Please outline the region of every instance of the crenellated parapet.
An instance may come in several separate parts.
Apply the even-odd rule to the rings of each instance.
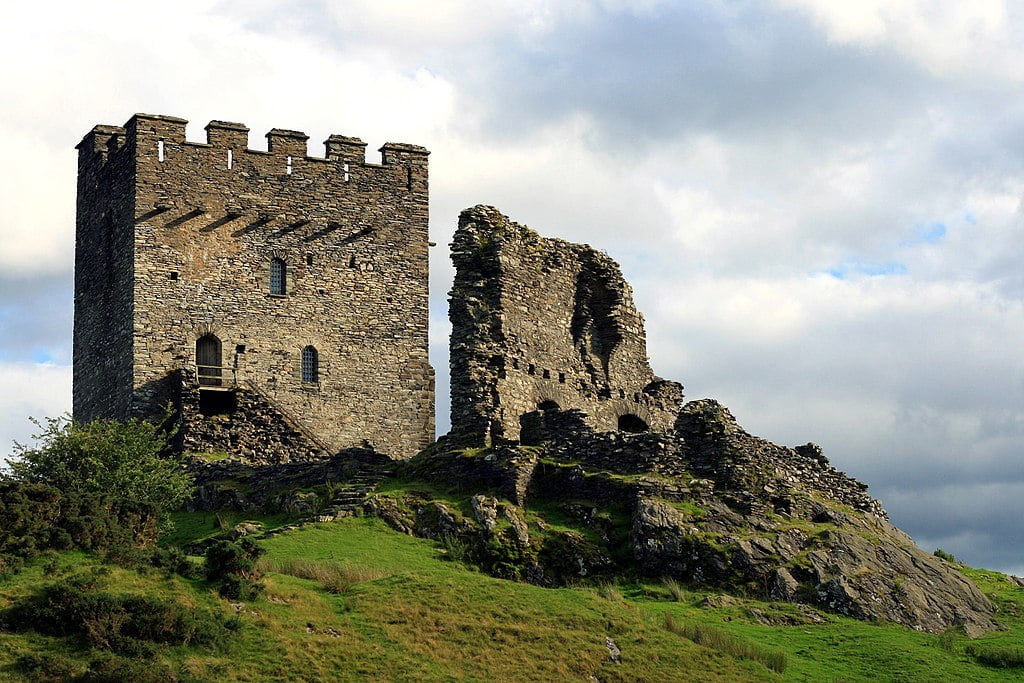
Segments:
[[[215,120],[206,125],[206,142],[186,140],[186,119],[171,116],[135,114],[124,126],[96,125],[78,145],[81,166],[105,165],[109,160],[125,161],[116,154],[124,149],[130,158],[139,162],[164,164],[169,168],[187,167],[192,171],[207,174],[232,171],[272,176],[283,175],[319,179],[329,175],[340,176],[342,182],[356,183],[369,178],[377,181],[390,180],[396,191],[426,191],[428,149],[417,145],[387,142],[380,149],[380,163],[366,161],[366,143],[358,138],[334,134],[324,140],[324,155],[320,157],[308,154],[308,135],[300,131],[275,128],[266,133],[266,150],[249,148],[249,128],[243,123]]]

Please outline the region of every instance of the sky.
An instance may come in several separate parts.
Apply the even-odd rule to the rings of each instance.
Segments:
[[[487,203],[543,234],[595,245],[619,261],[647,320],[649,353],[656,374],[683,382],[689,399],[715,397],[753,434],[787,445],[818,442],[834,465],[868,484],[898,525],[928,551],[940,547],[970,564],[1024,575],[1024,257],[1024,9],[1001,0],[692,0],[499,0],[201,1],[72,3],[39,1],[10,4],[0,25],[0,288],[0,458],[36,431],[28,418],[58,415],[70,409],[76,144],[94,124],[122,124],[136,111],[188,118],[188,139],[204,141],[203,126],[212,119],[240,121],[251,127],[250,148],[265,149],[264,132],[279,126],[310,134],[310,155],[323,156],[322,140],[332,133],[362,137],[373,151],[386,141],[418,143],[431,149],[431,356],[438,377],[438,424],[447,429],[447,293],[453,273],[446,250],[461,209]]]

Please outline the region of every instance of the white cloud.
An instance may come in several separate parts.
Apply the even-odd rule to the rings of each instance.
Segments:
[[[830,39],[839,43],[891,49],[902,53],[937,75],[968,74],[980,68],[996,72],[1003,77],[1018,81],[1024,79],[1019,38],[1011,29],[1006,0],[973,0],[969,3],[946,0],[859,0],[855,3],[844,0],[777,0],[781,6],[798,9],[805,12],[826,31]]]
[[[0,385],[4,390],[0,392],[0,462],[14,453],[13,446],[15,441],[24,445],[32,445],[31,437],[39,431],[29,418],[43,419],[47,417],[57,417],[71,411],[71,367],[47,364],[15,363],[0,361]]]

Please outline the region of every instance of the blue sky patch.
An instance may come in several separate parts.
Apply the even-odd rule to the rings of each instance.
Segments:
[[[935,222],[926,224],[915,226],[913,236],[909,239],[904,241],[899,244],[900,247],[907,247],[916,246],[922,244],[934,244],[942,241],[947,236],[947,227],[944,223],[938,222]]]
[[[897,275],[906,275],[908,271],[907,264],[900,262],[872,263],[856,261],[849,261],[822,271],[837,279],[845,279],[856,276],[872,276],[870,277]]]

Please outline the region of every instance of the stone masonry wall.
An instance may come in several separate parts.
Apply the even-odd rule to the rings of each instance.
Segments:
[[[633,305],[631,291],[614,260],[590,247],[541,237],[526,227],[514,223],[493,207],[477,206],[463,212],[451,247],[456,273],[450,300],[451,340],[452,438],[473,445],[492,439],[519,440],[521,417],[553,402],[562,410],[576,409],[584,412],[589,425],[600,431],[616,430],[623,415],[638,419],[654,430],[670,429],[682,398],[682,386],[655,377],[648,364],[643,318]]]
[[[107,163],[112,154],[117,154],[124,135],[124,128],[117,126],[97,126],[78,144],[79,162],[76,229],[73,358],[73,414],[79,419],[126,417],[132,392],[132,284],[134,276],[132,219],[134,215],[134,168],[115,167]]]
[[[99,126],[81,144],[76,303],[75,416],[149,414],[174,395],[171,371],[196,366],[196,340],[210,333],[220,341],[223,384],[243,386],[252,383],[286,413],[335,450],[367,443],[394,457],[409,457],[434,439],[434,380],[427,353],[428,295],[428,230],[427,149],[412,145],[385,143],[380,165],[365,161],[365,142],[333,134],[326,142],[325,158],[308,157],[305,134],[277,128],[268,133],[268,151],[248,149],[248,130],[243,124],[215,121],[206,126],[207,143],[186,142],[183,118],[137,114],[123,127]],[[317,380],[302,381],[301,353],[309,345],[318,351]],[[270,293],[271,260],[280,259],[285,265],[285,294]],[[106,271],[115,272],[114,307],[94,294]],[[92,255],[105,248],[106,261]]]

